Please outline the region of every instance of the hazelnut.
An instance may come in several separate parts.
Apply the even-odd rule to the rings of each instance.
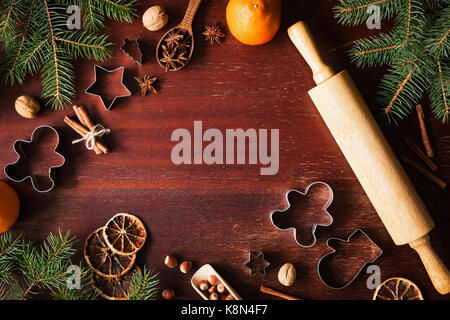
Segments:
[[[190,261],[185,261],[180,264],[180,270],[182,273],[186,273],[190,272],[192,266],[192,262]]]
[[[225,299],[226,300],[234,300],[234,297],[230,294],[226,296]]]
[[[144,27],[151,31],[156,31],[160,30],[164,27],[165,27],[169,20],[168,15],[165,10],[165,9],[158,5],[155,5],[146,10],[142,18],[143,23]]]
[[[35,118],[37,114],[40,110],[40,106],[37,100],[32,97],[23,95],[16,99],[15,104],[15,108],[18,114],[25,118]]]
[[[217,292],[217,286],[213,286],[209,288],[208,291],[209,293],[213,293]]]
[[[176,257],[169,255],[165,258],[165,265],[170,268],[173,268],[177,266],[178,265]]]
[[[289,286],[293,285],[296,279],[296,270],[292,263],[285,263],[280,269],[278,275],[278,279],[281,284],[285,286]]]
[[[210,275],[208,278],[208,282],[212,285],[214,286],[219,284],[220,282],[220,281],[217,277],[216,275]]]
[[[218,294],[216,293],[211,293],[209,297],[209,300],[218,300],[219,298]]]
[[[175,297],[175,293],[173,289],[167,288],[169,289],[165,289],[162,293],[162,297],[167,300],[171,300]]]
[[[218,293],[224,293],[225,291],[226,290],[224,285],[220,283],[220,285],[219,283],[216,287]]]
[[[204,290],[208,290],[209,286],[207,281],[205,280],[201,280],[198,284],[198,285],[200,289],[201,290],[206,291]]]

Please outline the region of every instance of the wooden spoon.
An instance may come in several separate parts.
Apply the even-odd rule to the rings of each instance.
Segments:
[[[185,14],[184,18],[180,24],[171,29],[161,38],[159,42],[156,50],[156,54],[157,60],[160,66],[166,69],[166,65],[161,61],[162,53],[162,45],[164,44],[164,40],[168,35],[169,33],[178,31],[184,36],[184,40],[190,37],[191,43],[189,50],[189,54],[186,58],[188,59],[184,63],[180,64],[175,68],[169,68],[168,71],[177,71],[183,68],[190,60],[192,56],[194,48],[194,37],[192,27],[192,23],[195,16],[202,1],[203,0],[190,0],[188,7]]]

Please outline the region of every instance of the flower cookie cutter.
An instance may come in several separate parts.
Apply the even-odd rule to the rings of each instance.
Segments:
[[[311,247],[315,245],[317,240],[315,234],[317,226],[326,227],[330,226],[333,222],[333,218],[327,210],[331,204],[334,196],[332,188],[326,183],[321,181],[317,181],[312,183],[307,186],[304,192],[294,189],[289,190],[285,195],[288,205],[284,210],[276,210],[271,212],[270,217],[272,223],[278,230],[285,231],[293,230],[294,238],[297,244],[302,247],[307,248]],[[274,215],[279,214],[283,214],[289,212],[292,206],[288,196],[292,193],[300,194],[302,196],[307,196],[310,188],[317,185],[321,185],[325,187],[328,192],[328,198],[326,202],[322,207],[322,211],[328,216],[328,220],[323,223],[313,223],[310,230],[312,238],[311,242],[306,244],[301,243],[298,239],[297,232],[297,227],[292,227],[284,228],[279,226],[274,220]]]
[[[94,81],[85,91],[86,94],[94,95],[99,97],[102,103],[106,110],[110,110],[113,105],[118,98],[127,97],[132,95],[131,91],[126,87],[123,79],[124,77],[124,67],[122,66],[112,70],[109,70],[99,65],[94,65]],[[98,75],[100,70],[103,74],[103,78],[105,74],[109,75],[116,72],[120,72],[121,74],[120,84],[122,88],[126,94],[120,95],[116,95],[109,101],[107,101],[102,88],[98,89],[96,86],[100,77]]]
[[[47,125],[43,125],[36,128],[33,132],[30,140],[16,140],[14,143],[13,148],[18,156],[17,160],[13,163],[7,164],[4,168],[4,172],[7,177],[11,180],[15,182],[20,183],[25,181],[29,179],[35,191],[41,193],[45,193],[50,191],[55,187],[54,175],[55,169],[62,167],[65,163],[66,160],[64,156],[59,152],[57,150],[60,144],[60,138],[59,134],[55,128]],[[53,150],[54,153],[58,155],[63,159],[61,164],[55,166],[51,166],[48,171],[48,177],[51,184],[46,188],[41,188],[37,182],[36,177],[31,174],[24,174],[24,172],[16,171],[14,170],[16,166],[20,166],[21,162],[25,159],[26,155],[22,148],[23,144],[32,144],[37,142],[40,134],[46,130],[52,132],[56,136],[57,140],[55,148]]]
[[[332,249],[332,251],[326,254],[319,259],[317,266],[317,272],[320,279],[326,286],[332,289],[343,289],[349,286],[358,276],[367,265],[374,262],[383,254],[383,250],[361,229],[357,229],[346,239],[342,239],[334,237],[328,239],[326,243],[328,248]],[[338,251],[330,245],[330,241],[337,241],[346,244],[350,243],[356,236],[361,236],[365,238],[368,242],[371,248],[370,252],[372,257],[364,261],[361,266],[350,279],[347,283],[340,285],[331,284],[326,278],[323,271],[321,271],[321,265],[327,257],[336,253]],[[340,274],[337,278],[343,278]],[[350,261],[349,257],[346,258]]]

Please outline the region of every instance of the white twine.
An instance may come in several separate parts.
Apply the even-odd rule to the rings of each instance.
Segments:
[[[79,143],[85,141],[86,148],[89,150],[93,150],[95,145],[96,139],[101,137],[106,134],[110,134],[110,129],[105,128],[102,124],[97,124],[85,135],[81,138],[73,141],[72,143],[74,144]]]

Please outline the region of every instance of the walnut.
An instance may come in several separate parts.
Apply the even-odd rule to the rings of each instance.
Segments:
[[[144,27],[151,31],[157,31],[163,28],[167,24],[169,19],[165,9],[158,5],[157,5],[150,7],[144,14],[142,18]]]
[[[289,286],[293,285],[296,279],[296,270],[292,263],[285,263],[280,269],[278,274],[278,278],[280,283],[285,286]]]
[[[37,114],[40,110],[40,106],[37,100],[32,97],[23,95],[16,99],[15,104],[15,108],[18,114],[26,118],[35,118]]]

